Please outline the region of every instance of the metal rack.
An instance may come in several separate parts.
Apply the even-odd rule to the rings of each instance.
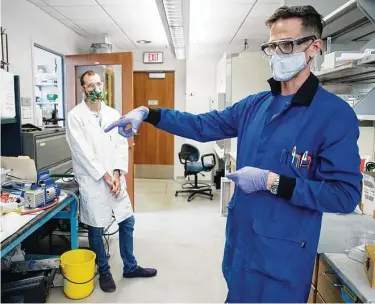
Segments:
[[[363,52],[367,49],[375,49],[375,4],[373,0],[350,0],[323,19],[325,25],[322,37],[326,46],[326,53],[332,52],[335,48],[345,52],[346,45],[352,51],[354,47],[359,52]],[[333,68],[313,72],[323,84],[350,84],[351,86],[360,85],[366,85],[370,88],[374,87],[375,81],[375,53],[356,61],[354,60],[340,66]],[[366,120],[375,121],[375,89],[373,89],[358,102],[353,108],[360,120]]]

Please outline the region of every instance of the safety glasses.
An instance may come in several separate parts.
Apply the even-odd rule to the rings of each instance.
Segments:
[[[294,49],[294,47],[302,44],[306,42],[311,41],[311,43],[318,38],[315,37],[317,36],[312,35],[310,36],[309,36],[297,39],[284,39],[270,42],[264,43],[261,45],[261,49],[265,55],[269,57],[275,54],[275,52],[284,54],[289,54],[293,53]]]
[[[85,85],[85,88],[91,90],[95,90],[97,86],[98,87],[101,87],[103,84],[103,82],[99,81],[101,82],[92,83]]]

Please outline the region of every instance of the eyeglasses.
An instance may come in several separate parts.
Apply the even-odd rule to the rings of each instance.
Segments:
[[[101,87],[103,83],[104,82],[99,81],[101,82],[92,83],[85,85],[86,90],[87,89],[89,89],[93,90],[97,88],[95,87]]]
[[[310,41],[312,42],[317,39],[316,36],[312,35],[313,36],[309,36],[297,39],[284,39],[261,44],[261,49],[264,53],[264,54],[268,56],[272,56],[276,51],[278,54],[277,50],[284,54],[289,54],[293,53],[294,49],[294,46],[303,44],[304,43]]]

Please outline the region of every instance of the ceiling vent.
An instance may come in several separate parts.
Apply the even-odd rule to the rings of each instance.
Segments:
[[[105,53],[111,53],[112,51],[112,44],[106,43],[92,43],[90,47],[90,52],[94,54]]]

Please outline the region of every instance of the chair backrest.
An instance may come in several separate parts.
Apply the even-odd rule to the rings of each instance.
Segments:
[[[200,154],[199,150],[194,146],[189,144],[183,144],[180,151],[179,155],[181,159],[184,159],[190,162],[196,162],[199,160]]]

